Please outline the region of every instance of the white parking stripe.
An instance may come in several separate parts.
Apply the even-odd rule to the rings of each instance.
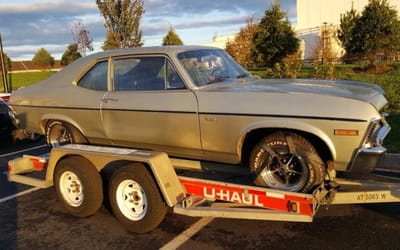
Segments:
[[[7,201],[24,195],[38,190],[41,188],[36,187],[34,188],[32,188],[18,193],[10,196],[4,197],[6,198],[1,198],[0,200],[0,204]]]
[[[215,218],[213,217],[203,217],[179,235],[177,236],[161,248],[159,249],[162,250],[167,250],[176,249],[186,242],[188,240],[195,234],[208,224]]]
[[[28,151],[37,149],[47,147],[47,146],[45,143],[44,145],[40,145],[35,147],[29,148],[23,150],[17,151],[14,152],[1,155],[0,154],[0,158],[5,157],[11,156],[14,155],[21,153],[27,152]]]

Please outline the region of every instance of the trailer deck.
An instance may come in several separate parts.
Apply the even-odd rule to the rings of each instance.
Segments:
[[[103,174],[109,170],[113,172],[120,167],[135,163],[145,164],[146,168],[136,168],[143,172],[148,170],[165,203],[172,208],[175,213],[190,216],[206,216],[227,218],[301,222],[311,222],[321,205],[380,203],[400,202],[400,183],[380,177],[374,178],[376,180],[353,180],[342,178],[336,178],[331,181],[327,181],[317,188],[310,194],[281,191],[252,185],[251,176],[245,169],[236,166],[170,158],[165,153],[143,150],[71,144],[52,149],[51,153],[43,156],[31,156],[27,155],[9,162],[8,180],[42,188],[46,188],[62,182],[55,180],[58,166],[64,159],[72,157],[86,159],[95,169],[99,173]],[[136,203],[151,200],[143,198],[138,190],[134,188],[128,193],[120,193],[130,197],[128,201],[124,200],[119,206],[127,205],[129,209]],[[84,181],[80,182],[79,173],[76,180],[72,191],[83,192],[80,185],[85,186]],[[124,188],[132,189],[130,185],[123,185]],[[143,232],[134,228],[130,231]],[[132,172],[139,171],[132,167]],[[99,209],[94,206],[93,210]]]

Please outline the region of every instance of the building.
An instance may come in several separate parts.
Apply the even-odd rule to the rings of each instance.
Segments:
[[[233,41],[235,38],[236,34],[231,34],[227,35],[215,35],[212,40],[211,42],[207,42],[200,44],[206,46],[211,46],[220,48],[224,49],[226,48],[226,44],[230,41]]]

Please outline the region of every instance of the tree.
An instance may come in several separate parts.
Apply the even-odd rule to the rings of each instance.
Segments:
[[[49,69],[54,66],[55,61],[54,60],[54,59],[46,49],[42,48],[37,51],[32,60],[34,63],[43,68],[47,68]]]
[[[82,57],[82,56],[80,52],[78,52],[78,44],[70,44],[66,50],[63,54],[61,60],[61,65],[65,66],[69,64],[77,59]]]
[[[77,51],[83,56],[85,56],[87,50],[93,51],[93,47],[92,42],[93,44],[93,39],[89,38],[89,33],[90,33],[85,27],[82,22],[83,21],[76,21],[71,31],[72,35],[73,35],[74,41],[77,46]]]
[[[142,40],[141,42],[142,33],[139,28],[142,14],[144,13],[143,0],[96,0],[96,3],[105,20],[106,36],[106,40],[102,47],[105,50],[119,48],[138,47],[143,45]]]
[[[183,45],[183,43],[179,36],[178,35],[173,27],[174,26],[170,26],[167,34],[163,39],[162,45],[164,46],[173,45]]]
[[[346,51],[351,50],[350,49],[352,45],[352,34],[356,23],[360,17],[359,13],[352,7],[351,10],[346,12],[343,14],[341,14],[340,21],[340,25],[338,31],[337,30],[338,38],[342,45],[345,50]],[[345,62],[349,62],[351,57],[347,52],[344,57]]]
[[[253,39],[253,36],[257,28],[257,24],[252,20],[254,19],[248,18],[246,27],[240,29],[240,31],[235,37],[233,41],[228,41],[226,45],[226,51],[239,63],[243,66],[247,68],[253,67],[254,63],[251,57],[251,47]]]
[[[382,57],[386,58],[392,56],[400,51],[400,23],[396,9],[390,7],[387,0],[370,0],[368,5],[364,9],[360,17],[355,19],[355,23],[350,36],[348,42],[345,46],[347,57],[364,60],[368,62],[370,66],[375,66],[378,57]]]
[[[296,38],[295,33],[290,23],[287,18],[285,13],[280,10],[280,3],[272,4],[272,9],[265,11],[265,15],[261,20],[253,36],[253,46],[251,51],[251,55],[257,66],[264,67],[266,66],[271,67],[277,63],[281,63],[283,59],[288,55],[296,52],[299,47],[299,40]]]

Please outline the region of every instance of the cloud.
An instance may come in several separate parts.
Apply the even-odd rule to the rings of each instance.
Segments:
[[[36,0],[32,1],[24,0],[15,1],[9,0],[0,2],[0,32],[2,36],[5,52],[13,59],[31,59],[40,48],[45,48],[54,56],[59,59],[69,44],[73,42],[71,31],[74,21],[81,20],[89,32],[89,36],[94,40],[95,48],[99,49],[105,38],[104,21],[96,5],[94,0],[73,1],[69,0]],[[144,0],[145,13],[141,19],[141,28],[145,45],[159,45],[169,26],[173,25],[182,39],[186,43],[205,41],[210,41],[215,34],[237,33],[240,27],[244,26],[247,18],[251,16],[257,20],[264,15],[264,11],[270,7],[270,1],[260,0],[206,0],[198,1],[176,0]],[[295,16],[296,10],[295,0],[281,0],[281,9],[287,12],[289,16]]]

